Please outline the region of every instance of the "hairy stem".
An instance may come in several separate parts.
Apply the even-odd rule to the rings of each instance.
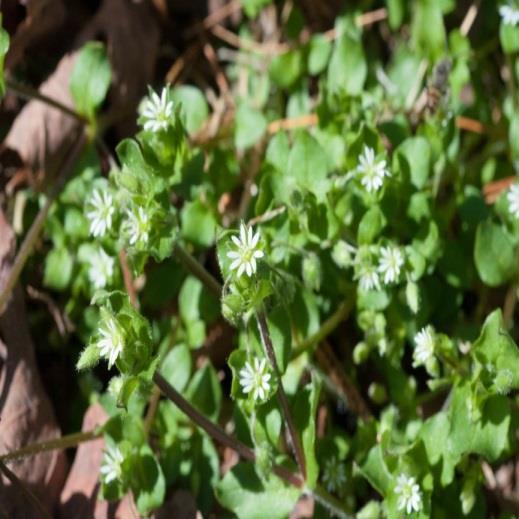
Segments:
[[[310,350],[321,342],[336,329],[338,325],[348,317],[353,307],[353,300],[349,300],[342,303],[334,313],[324,322],[316,333],[306,339],[293,349],[292,354],[292,359],[296,358],[303,353]]]
[[[82,443],[94,440],[101,436],[102,432],[100,428],[96,428],[96,429],[84,432],[75,433],[60,437],[49,441],[31,444],[14,451],[1,455],[0,456],[0,462],[7,462],[27,457],[54,450],[70,448]]]
[[[352,516],[346,511],[343,505],[340,501],[318,485],[315,488],[309,491],[310,495],[318,502],[333,513],[331,514],[342,519],[351,519]]]
[[[264,310],[259,310],[256,315],[259,330],[262,343],[264,347],[267,356],[273,369],[278,381],[278,389],[277,394],[281,409],[285,419],[296,461],[303,476],[306,480],[306,466],[305,459],[299,436],[294,423],[289,407],[287,398],[283,386],[281,376],[277,362],[266,317]]]
[[[174,248],[174,254],[178,261],[180,261],[188,271],[200,280],[212,294],[214,294],[219,300],[222,293],[222,286],[199,262],[180,245],[177,243]]]
[[[239,456],[248,461],[254,462],[256,458],[254,451],[243,443],[227,434],[221,427],[208,419],[200,413],[177,391],[166,381],[157,370],[153,375],[153,380],[165,396],[169,399],[185,414],[197,425],[202,429],[214,440],[225,446],[229,447],[239,454]],[[289,471],[283,467],[275,465],[272,470],[277,476],[289,483],[299,488],[303,486],[303,481],[300,476]]]
[[[71,108],[54,99],[49,97],[35,89],[17,82],[10,78],[6,78],[6,84],[7,88],[25,99],[35,99],[57,109],[82,123],[87,123],[87,120],[80,114]]]
[[[81,153],[86,142],[85,136],[82,132],[76,140],[62,166],[61,172],[53,186],[48,193],[47,198],[43,206],[39,211],[28,232],[20,248],[7,278],[0,292],[0,315],[4,308],[29,256],[33,249],[42,229],[49,211],[53,203],[60,193],[62,188],[73,172],[75,164]]]
[[[0,462],[0,471],[4,474],[6,478],[10,480],[13,486],[17,488],[20,493],[27,499],[38,512],[38,516],[47,519],[51,519],[50,515],[39,500],[30,489],[26,487],[23,483],[3,462]]]

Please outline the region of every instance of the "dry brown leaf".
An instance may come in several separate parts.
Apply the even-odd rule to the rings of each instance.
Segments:
[[[6,453],[27,445],[52,439],[61,436],[50,401],[41,383],[34,356],[34,349],[27,325],[27,320],[21,289],[17,288],[0,319],[0,453]],[[66,461],[63,451],[52,451],[8,463],[9,467],[34,493],[46,508],[51,512],[57,500],[66,475]],[[35,512],[22,494],[21,495],[3,478],[0,487],[0,502],[6,505],[5,511],[9,517],[29,517]],[[13,253],[14,234],[0,210],[0,281],[5,278],[10,268]]]

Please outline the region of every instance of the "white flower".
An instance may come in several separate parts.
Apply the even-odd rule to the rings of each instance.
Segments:
[[[375,289],[380,289],[380,283],[379,276],[376,270],[375,266],[371,265],[367,263],[362,263],[364,264],[360,264],[355,275],[355,279],[358,279],[361,290],[365,291],[369,291]]]
[[[327,460],[324,467],[322,479],[328,491],[333,493],[341,489],[341,487],[345,484],[346,480],[346,476],[344,464],[340,463],[340,461],[334,456]]]
[[[149,96],[145,101],[143,105],[142,114],[146,120],[143,126],[146,131],[157,132],[167,129],[173,110],[173,102],[168,100],[168,88],[164,86],[160,98],[156,92],[151,92]]]
[[[93,193],[87,203],[92,208],[85,213],[90,222],[90,233],[95,237],[103,237],[112,225],[112,216],[115,210],[112,197],[109,192],[98,189],[93,192]]]
[[[104,288],[112,277],[114,269],[114,259],[106,253],[102,247],[91,259],[90,267],[88,273],[89,279],[95,288]]]
[[[357,173],[362,175],[361,182],[368,192],[376,192],[382,187],[385,176],[390,176],[390,172],[386,167],[386,161],[384,160],[377,162],[375,158],[375,153],[372,148],[365,146],[363,152],[359,157],[359,164],[356,170]]]
[[[100,470],[103,479],[105,484],[109,484],[111,482],[115,480],[120,480],[121,474],[122,472],[121,465],[123,461],[123,457],[121,452],[118,447],[109,447],[104,453],[103,461]]]
[[[380,248],[380,257],[378,270],[381,275],[383,275],[383,280],[386,285],[397,281],[404,263],[404,258],[400,249],[394,246],[389,246]]]
[[[114,364],[124,348],[124,336],[119,326],[113,317],[107,316],[100,325],[99,330],[101,338],[98,340],[97,345],[100,350],[100,355],[104,357],[108,360],[108,367],[111,368]]]
[[[502,18],[504,24],[515,26],[519,24],[519,9],[510,5],[502,5],[499,9],[499,13]]]
[[[397,484],[395,488],[395,493],[399,495],[398,502],[398,510],[404,510],[405,508],[407,514],[420,511],[422,507],[422,500],[420,486],[416,484],[415,479],[404,474],[400,474],[397,479]]]
[[[429,325],[420,330],[414,337],[415,347],[413,354],[414,364],[417,365],[423,365],[434,356],[435,342],[434,329]]]
[[[240,238],[234,236],[230,237],[238,249],[227,253],[227,257],[232,260],[230,267],[231,270],[237,269],[237,275],[240,276],[245,272],[249,277],[258,270],[256,260],[261,258],[265,255],[258,247],[260,236],[259,231],[254,234],[252,227],[248,227],[242,222],[240,226]]]
[[[255,357],[253,365],[247,361],[244,368],[239,371],[239,382],[243,389],[244,393],[252,393],[253,400],[264,400],[267,393],[270,389],[270,384],[269,382],[271,375],[268,371],[266,360]]]
[[[510,187],[507,194],[507,198],[509,206],[509,211],[515,218],[519,218],[519,184],[515,184]]]
[[[128,220],[125,222],[126,230],[129,236],[129,241],[130,245],[134,245],[139,242],[145,244],[147,243],[149,237],[150,223],[148,215],[144,209],[145,208],[139,206],[136,212],[131,210],[127,210]]]

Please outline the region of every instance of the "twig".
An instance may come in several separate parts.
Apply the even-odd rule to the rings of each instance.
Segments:
[[[180,245],[177,243],[174,248],[174,255],[186,268],[190,272],[202,282],[209,290],[213,294],[219,299],[222,293],[222,286],[203,266]]]
[[[311,349],[322,341],[336,329],[338,325],[348,317],[353,307],[353,300],[349,300],[342,303],[335,312],[324,322],[316,333],[306,339],[293,349],[292,354],[292,359]]]
[[[201,49],[200,42],[197,41],[196,43],[186,49],[176,60],[168,71],[165,79],[166,83],[172,85],[177,81],[181,74],[186,64],[193,61],[198,53]]]
[[[137,309],[139,308],[139,304],[136,292],[133,278],[128,264],[126,251],[123,248],[119,253],[119,260],[123,276],[124,285],[129,297],[131,303],[133,307]]]
[[[21,97],[29,100],[33,99],[41,101],[48,105],[57,109],[84,124],[88,122],[85,117],[78,113],[74,110],[58,101],[41,93],[32,87],[21,84],[10,78],[7,78],[5,82],[8,89],[12,91]]]
[[[283,43],[270,42],[268,43],[260,43],[242,38],[235,33],[227,29],[220,25],[216,25],[210,29],[213,35],[230,45],[239,49],[266,55],[278,55],[287,52],[291,49],[290,45]]]
[[[73,325],[50,296],[50,295],[27,284],[26,290],[29,297],[34,300],[43,302],[47,306],[48,310],[55,322],[61,337],[64,337],[74,329]]]
[[[256,317],[261,339],[264,349],[278,381],[278,389],[277,394],[280,405],[287,427],[296,461],[303,476],[306,480],[306,464],[304,455],[299,436],[290,411],[287,398],[282,383],[281,374],[276,359],[274,350],[266,317],[263,309],[256,313]]]
[[[457,128],[479,134],[485,133],[485,127],[481,122],[474,119],[463,116],[457,116],[455,122]]]
[[[219,64],[217,56],[215,51],[213,47],[209,42],[205,36],[206,35],[201,34],[200,37],[203,43],[203,47],[202,47],[204,55],[209,63],[215,75],[215,79],[221,94],[226,98],[230,98],[230,89],[228,81]]]
[[[373,11],[367,12],[360,15],[356,18],[355,22],[358,27],[364,27],[386,19],[388,15],[387,8],[380,8]],[[324,38],[330,41],[335,40],[339,35],[336,28],[333,28],[323,33]]]
[[[214,440],[238,453],[240,457],[248,461],[254,462],[256,458],[254,451],[244,444],[226,433],[223,428],[209,420],[195,409],[190,403],[163,378],[161,374],[157,371],[153,376],[153,380],[165,396],[169,399],[198,426],[202,429]],[[303,487],[303,481],[300,476],[289,471],[283,467],[275,465],[272,470],[279,477],[289,483],[299,488]]]
[[[318,124],[318,115],[314,113],[309,114],[292,118],[275,120],[268,124],[267,131],[270,135],[276,133],[281,130],[288,130],[303,127],[314,126]]]
[[[10,480],[14,487],[16,487],[27,499],[33,506],[38,512],[40,517],[47,519],[51,519],[50,515],[42,504],[39,500],[30,489],[25,486],[22,482],[4,463],[0,461],[0,471]]]
[[[241,9],[241,4],[240,0],[232,0],[232,1],[224,5],[206,17],[201,23],[197,23],[190,27],[185,32],[186,36],[193,36],[202,29],[209,30],[237,12]]]
[[[470,31],[477,16],[480,6],[481,0],[475,0],[469,8],[460,26],[460,32],[462,36],[466,37]]]
[[[44,225],[47,215],[53,203],[61,191],[62,188],[74,170],[74,167],[86,141],[86,137],[83,132],[76,140],[62,167],[62,171],[47,196],[45,203],[38,213],[29,230],[21,246],[6,280],[4,284],[1,288],[0,297],[0,314],[2,313],[11,293]]]
[[[286,206],[280,206],[280,207],[273,209],[255,217],[248,221],[248,226],[254,226],[260,223],[264,223],[269,221],[286,212]]]
[[[102,435],[102,428],[99,427],[89,431],[76,433],[67,435],[47,441],[28,445],[17,450],[0,455],[0,462],[7,462],[21,459],[27,457],[54,450],[70,448],[82,443],[94,440]]]

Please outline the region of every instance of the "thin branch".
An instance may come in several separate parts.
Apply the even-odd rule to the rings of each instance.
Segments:
[[[50,515],[42,504],[39,500],[30,489],[26,487],[23,483],[4,463],[0,461],[0,471],[10,480],[14,487],[16,487],[21,494],[23,494],[26,498],[38,512],[39,516],[46,519],[51,519]]]
[[[481,0],[475,0],[469,8],[460,26],[460,32],[462,36],[466,37],[470,31],[477,16],[480,6]]]
[[[7,462],[22,459],[26,457],[33,456],[41,453],[59,449],[64,449],[76,446],[78,444],[94,440],[102,435],[102,428],[97,428],[89,431],[70,434],[44,442],[36,443],[23,447],[17,450],[0,455],[0,462]]]
[[[86,141],[86,137],[83,132],[76,140],[62,167],[62,170],[48,194],[45,203],[38,213],[29,230],[20,248],[7,278],[4,284],[1,288],[0,297],[0,313],[2,313],[5,306],[27,260],[34,247],[42,229],[49,211],[53,203],[58,196],[67,180],[69,179],[74,170],[74,166],[82,151]]]
[[[200,413],[177,391],[163,378],[161,374],[157,371],[153,376],[153,380],[165,396],[169,399],[198,426],[202,429],[214,440],[238,453],[240,457],[250,462],[254,462],[256,458],[254,451],[243,443],[227,434],[223,428],[207,419],[205,416]],[[289,471],[283,467],[275,465],[272,470],[277,476],[289,483],[299,488],[303,487],[303,481],[300,476]]]
[[[340,323],[348,317],[353,307],[353,300],[344,301],[333,314],[324,322],[316,333],[306,339],[293,349],[292,354],[292,359],[293,359],[316,346],[335,330]]]
[[[222,293],[222,285],[190,254],[180,245],[177,243],[174,248],[174,255],[184,266],[187,270],[201,281],[209,290],[213,294],[219,299]]]
[[[256,313],[256,317],[260,334],[261,340],[268,358],[278,381],[278,389],[277,394],[280,405],[287,427],[296,461],[303,476],[306,480],[306,464],[304,455],[299,436],[290,411],[287,398],[282,383],[281,374],[276,359],[274,350],[266,317],[263,309]]]
[[[81,123],[86,124],[88,121],[80,114],[71,108],[54,99],[43,94],[31,87],[21,84],[10,78],[6,78],[6,83],[7,89],[26,99],[30,100],[33,99],[38,100],[50,106],[55,108],[77,120]]]

